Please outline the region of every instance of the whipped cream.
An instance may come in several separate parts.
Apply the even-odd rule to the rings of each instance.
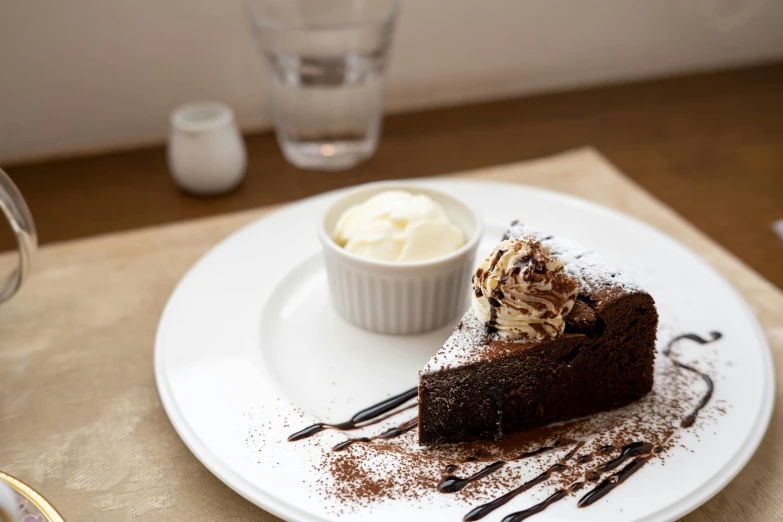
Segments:
[[[408,262],[427,260],[442,256],[457,250],[465,243],[465,237],[461,229],[450,222],[442,207],[428,196],[396,190],[390,190],[375,195],[364,202],[351,207],[342,214],[337,223],[333,236],[335,242],[351,253],[374,260]]]
[[[505,339],[540,340],[563,333],[565,325],[564,316],[568,314],[574,305],[578,291],[578,283],[563,272],[564,264],[559,260],[550,256],[550,249],[531,237],[523,239],[508,239],[501,242],[496,248],[478,267],[473,278],[472,308],[476,317],[483,322],[490,333],[496,332]]]

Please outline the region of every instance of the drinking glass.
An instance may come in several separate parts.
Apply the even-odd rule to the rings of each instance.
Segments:
[[[16,237],[19,253],[19,260],[16,268],[5,281],[0,281],[0,303],[9,299],[17,292],[30,274],[32,259],[37,246],[37,236],[35,226],[31,214],[23,197],[8,175],[0,168],[0,210],[9,223]]]
[[[301,168],[321,170],[340,170],[349,168],[368,158],[375,152],[381,131],[385,85],[385,72],[398,4],[396,0],[248,0],[246,12],[255,38],[269,66],[271,106],[277,139],[287,160]]]

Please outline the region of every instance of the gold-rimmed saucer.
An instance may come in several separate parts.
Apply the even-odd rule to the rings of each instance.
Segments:
[[[66,522],[62,516],[51,504],[48,500],[30,486],[18,479],[4,472],[0,472],[0,480],[13,488],[17,495],[18,499],[18,504],[21,516],[19,520],[26,522]]]

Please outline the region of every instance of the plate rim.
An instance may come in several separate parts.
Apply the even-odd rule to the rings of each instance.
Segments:
[[[52,504],[49,500],[27,483],[10,474],[0,471],[0,483],[4,483],[12,488],[16,492],[34,505],[46,519],[45,522],[65,522],[65,518],[62,515]]]
[[[561,201],[573,206],[589,209],[594,212],[629,221],[686,253],[713,273],[727,292],[738,302],[743,314],[753,326],[753,332],[759,343],[765,380],[759,414],[743,445],[733,459],[689,496],[641,519],[636,522],[674,521],[697,509],[725,488],[744,468],[756,452],[768,428],[774,408],[776,380],[772,355],[764,330],[747,302],[726,277],[703,257],[673,236],[638,218],[607,206],[573,195],[545,188],[525,184],[490,180],[458,179],[429,177],[423,178],[395,180],[400,183],[429,186],[448,190],[448,185],[493,185],[529,191],[536,196]],[[283,501],[254,485],[240,475],[203,443],[186,421],[174,399],[165,371],[163,338],[176,298],[193,275],[211,254],[238,235],[268,218],[317,201],[337,197],[357,187],[352,186],[317,194],[283,206],[261,216],[239,227],[220,240],[199,257],[183,275],[169,296],[157,326],[154,349],[154,370],[156,385],[165,412],[178,436],[200,463],[232,490],[255,505],[280,518],[290,521],[327,521],[321,517],[301,510],[295,506]]]

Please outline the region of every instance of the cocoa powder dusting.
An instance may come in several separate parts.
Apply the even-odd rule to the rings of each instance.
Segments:
[[[503,460],[506,464],[448,496],[470,508],[497,498],[557,464],[562,465],[536,488],[544,488],[546,495],[561,490],[568,496],[584,493],[618,470],[605,465],[621,456],[623,448],[634,443],[644,443],[643,448],[626,461],[641,459],[662,462],[667,456],[667,450],[680,443],[681,421],[691,410],[703,392],[700,377],[679,369],[663,356],[656,359],[656,377],[653,392],[629,406],[582,419],[526,432],[510,434],[500,441],[479,441],[430,447],[419,447],[415,430],[389,440],[376,439],[371,443],[353,446],[341,452],[332,452],[325,448],[318,466],[329,474],[330,480],[322,482],[318,487],[320,495],[334,502],[335,509],[356,511],[382,501],[430,497],[445,494],[438,491],[437,485],[449,475],[469,477],[494,462]],[[701,430],[712,422],[719,412],[717,408],[706,408],[692,429]],[[583,488],[572,485],[588,480]],[[377,431],[384,431],[385,427],[375,426]]]
[[[375,416],[381,422],[343,433],[344,439],[362,437],[370,441],[351,445],[340,451],[331,451],[331,446],[340,441],[333,431],[295,442],[267,435],[275,424],[301,430],[312,418],[299,408],[279,411],[273,420],[267,412],[253,424],[244,442],[268,461],[279,444],[307,445],[312,450],[310,463],[317,478],[310,485],[310,494],[337,515],[349,512],[371,513],[376,506],[396,500],[409,502],[416,499],[423,505],[446,502],[463,507],[465,516],[521,487],[523,491],[513,505],[500,506],[489,520],[500,520],[503,516],[518,522],[541,511],[554,502],[570,504],[575,510],[580,502],[585,506],[606,495],[609,500],[623,493],[605,485],[621,479],[633,482],[632,473],[648,473],[683,451],[698,450],[684,441],[699,440],[713,434],[718,417],[726,413],[731,404],[719,398],[708,403],[699,413],[694,426],[682,429],[681,422],[705,396],[705,382],[699,375],[676,366],[668,357],[660,356],[655,359],[655,378],[653,391],[632,405],[586,418],[526,432],[511,434],[501,441],[480,441],[431,447],[419,446],[415,429],[385,440],[377,436],[411,423],[409,406],[415,399],[396,408],[390,417]],[[677,345],[674,355],[682,354],[682,360],[711,375],[719,389],[723,378],[717,365],[689,339]],[[468,479],[487,468],[491,470],[457,490],[444,493],[437,490],[445,478]],[[665,331],[665,338],[673,338],[675,332]],[[624,450],[629,452],[626,459],[618,461]],[[683,439],[685,432],[696,437]],[[628,451],[629,444],[638,451]],[[529,488],[522,486],[534,480]],[[278,461],[273,467],[286,464]]]

